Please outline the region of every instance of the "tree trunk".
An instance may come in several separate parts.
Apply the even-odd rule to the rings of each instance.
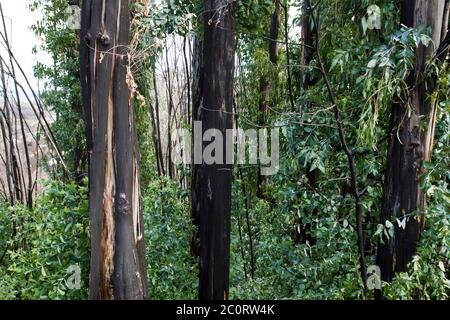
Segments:
[[[272,65],[276,67],[278,60],[278,38],[280,22],[280,0],[274,0],[275,9],[272,15],[271,20],[269,32],[268,49],[269,59]],[[259,81],[259,116],[258,123],[260,127],[264,127],[266,125],[267,115],[268,101],[268,97],[270,89],[270,84],[266,77],[262,76]],[[261,167],[258,172],[258,185],[257,194],[259,198],[264,198],[264,192],[265,186],[267,182],[267,177],[261,174]],[[260,144],[264,142],[259,141]]]
[[[199,298],[203,300],[220,300],[228,298],[229,280],[229,262],[231,198],[232,166],[222,163],[206,164],[203,159],[201,164],[196,164],[196,174],[193,197],[193,209],[199,218],[200,254]],[[218,129],[225,138],[225,129],[233,129],[232,105],[233,97],[234,53],[235,43],[234,32],[233,7],[228,0],[205,0],[204,4],[203,79],[203,103],[197,112],[202,120],[202,133],[209,129]],[[194,137],[196,144],[201,144],[201,138]],[[222,154],[226,155],[224,142]]]
[[[147,286],[142,213],[140,209],[139,159],[134,116],[127,80],[128,54],[130,15],[130,0],[104,1],[96,1],[84,0],[83,5],[80,56],[80,71],[87,138],[90,156],[89,181],[89,211],[91,227],[91,262],[89,299],[147,299]]]
[[[269,39],[268,43],[269,49],[269,58],[272,64],[276,65],[278,62],[278,40],[280,24],[280,0],[274,0],[275,10],[274,8],[274,13],[272,15],[269,33]]]
[[[155,97],[155,114],[156,130],[156,134],[158,138],[158,151],[156,154],[157,161],[159,162],[161,170],[162,175],[165,175],[164,159],[163,155],[162,146],[162,140],[160,124],[160,123],[159,98],[157,85],[156,74],[156,67],[153,71],[152,75],[153,85]]]
[[[192,113],[193,121],[202,121],[201,105],[203,104],[203,45],[199,38],[196,35],[193,40],[192,74]],[[198,202],[199,197],[197,196],[197,192],[201,192],[201,188],[199,184],[201,180],[199,175],[200,171],[200,165],[195,165],[194,158],[194,148],[192,148],[192,157],[191,161],[192,165],[191,199],[191,218],[194,229],[191,235],[190,242],[190,252],[192,257],[199,257],[199,234],[198,230],[199,224],[199,210],[197,210],[196,202]],[[192,134],[192,145],[194,145],[194,137]]]
[[[415,253],[417,242],[424,222],[419,214],[426,209],[426,196],[420,188],[419,177],[423,172],[423,162],[431,159],[436,118],[437,102],[430,102],[427,98],[431,92],[427,88],[431,87],[423,79],[426,61],[436,50],[447,30],[447,21],[444,21],[446,1],[440,0],[402,0],[401,23],[409,27],[417,27],[422,24],[432,28],[432,38],[436,47],[431,44],[427,47],[421,46],[415,52],[415,67],[408,79],[409,92],[407,99],[410,105],[410,111],[406,104],[398,101],[393,103],[391,119],[391,139],[387,159],[387,168],[385,178],[383,194],[383,210],[381,214],[381,224],[388,220],[403,219],[405,215],[409,215],[404,229],[394,222],[395,230],[394,236],[389,239],[385,239],[384,244],[380,244],[377,253],[377,264],[381,270],[381,278],[385,281],[392,281],[394,274],[398,272],[405,272],[408,264]],[[424,129],[419,129],[419,119],[427,124]]]
[[[310,86],[314,85],[317,79],[311,79],[310,74],[312,73],[307,68],[311,62],[314,54],[315,42],[313,25],[311,17],[312,11],[310,0],[304,0],[302,4],[302,22],[301,35],[302,43],[300,61],[300,67],[301,71],[300,76],[300,87],[303,92],[307,90]],[[294,220],[294,224],[291,229],[291,238],[295,244],[303,244],[307,241],[311,244],[316,244],[316,239],[310,235],[311,223],[305,223],[296,213]],[[304,174],[306,175],[310,187],[315,190],[320,179],[320,170],[318,169],[310,170],[312,166],[307,166],[304,170]],[[310,108],[310,104],[307,104],[301,107],[302,112]],[[318,215],[318,209],[314,207],[313,215]],[[305,137],[300,136],[299,139],[303,139]],[[305,215],[307,215],[307,210],[305,210]]]
[[[172,118],[175,113],[173,101],[173,94],[171,76],[171,70],[169,62],[169,52],[167,47],[168,45],[166,42],[165,51],[165,59],[167,71],[166,86],[168,101],[168,109],[167,132],[167,169],[170,179],[174,179],[175,174],[172,159]]]
[[[301,60],[301,86],[302,90],[304,90],[311,85],[312,85],[310,76],[311,72],[306,70],[306,67],[309,66],[314,54],[314,33],[312,29],[311,17],[311,5],[310,0],[304,0],[302,7],[302,26],[301,33],[302,37]]]

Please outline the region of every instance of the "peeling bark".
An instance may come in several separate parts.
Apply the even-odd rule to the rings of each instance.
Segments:
[[[423,77],[426,64],[426,59],[433,55],[447,31],[448,9],[448,1],[438,0],[402,0],[401,23],[409,27],[417,27],[423,24],[432,28],[432,38],[436,47],[431,46],[427,47],[421,46],[416,49],[415,56],[416,60],[414,69],[407,80],[410,91],[407,98],[410,106],[401,102],[395,102],[392,107],[391,124],[392,131],[387,160],[387,166],[383,194],[383,210],[381,214],[381,223],[397,218],[402,220],[405,215],[410,215],[404,229],[395,224],[395,233],[393,238],[385,239],[385,243],[379,245],[377,255],[377,263],[380,267],[382,280],[391,282],[395,273],[407,271],[407,265],[415,254],[416,246],[424,222],[418,214],[426,210],[426,196],[420,188],[419,178],[423,171],[423,162],[431,159],[436,119],[437,102],[430,102],[427,98],[432,92]],[[425,130],[419,129],[419,119],[426,122]]]
[[[80,73],[87,139],[90,157],[89,174],[89,211],[91,226],[91,262],[89,299],[147,299],[147,286],[145,262],[145,246],[143,236],[142,213],[140,209],[139,172],[139,155],[131,93],[128,86],[130,81],[129,72],[129,55],[128,50],[130,22],[130,0],[106,1],[95,1],[85,0],[83,3],[80,54]]]

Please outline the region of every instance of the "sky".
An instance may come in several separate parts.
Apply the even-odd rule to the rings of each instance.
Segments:
[[[4,13],[7,18],[6,20],[9,38],[12,43],[12,49],[17,60],[19,61],[31,84],[36,91],[40,86],[42,90],[42,82],[39,87],[39,82],[34,76],[33,71],[33,67],[36,63],[37,59],[46,64],[51,64],[51,58],[47,53],[40,51],[37,56],[32,53],[32,48],[39,45],[39,40],[29,28],[40,18],[40,14],[36,12],[31,12],[28,8],[27,4],[29,0],[0,0]],[[291,18],[298,14],[298,8],[292,7],[290,9],[290,14]],[[290,34],[295,34],[299,32],[299,28],[294,28],[290,30]],[[5,49],[0,48],[0,52]]]
[[[37,56],[32,53],[33,46],[39,45],[39,41],[30,28],[39,18],[39,13],[32,12],[28,9],[27,4],[28,0],[0,0],[4,13],[7,18],[6,23],[8,31],[8,35],[12,46],[12,50],[16,58],[19,62],[31,84],[35,90],[38,88],[38,83],[33,74],[33,67],[36,63],[37,59],[42,62],[47,63],[50,61],[50,57],[46,54],[41,52]]]

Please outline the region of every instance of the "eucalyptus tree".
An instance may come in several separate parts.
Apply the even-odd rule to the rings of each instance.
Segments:
[[[280,24],[280,17],[281,9],[280,0],[273,0],[274,10],[271,17],[270,21],[270,25],[268,35],[268,52],[269,58],[271,65],[276,67],[278,63],[278,52],[279,48],[278,44],[278,40]],[[265,126],[266,122],[268,105],[269,101],[270,82],[265,76],[261,76],[259,80],[259,117],[258,122],[261,127]],[[261,168],[258,174],[258,182],[257,180],[258,188],[257,193],[260,198],[264,198],[264,187],[267,182],[267,177],[261,174]]]
[[[65,161],[77,182],[81,182],[87,171],[87,152],[84,138],[83,115],[80,94],[79,67],[78,59],[79,53],[79,30],[69,23],[72,14],[69,10],[70,6],[79,8],[80,0],[27,0],[30,10],[42,13],[42,18],[31,27],[35,35],[41,40],[39,49],[48,53],[51,58],[52,62],[48,64],[38,61],[34,69],[36,77],[44,82],[44,86],[40,96],[44,105],[57,115],[56,120],[51,125],[56,138],[64,154]]]
[[[106,1],[95,1],[83,0],[81,33],[80,60],[81,84],[86,127],[87,144],[90,156],[89,178],[89,210],[91,229],[91,253],[89,298],[94,299],[145,299],[147,295],[147,283],[143,229],[143,221],[140,203],[139,152],[137,143],[132,96],[129,70],[130,62],[129,41],[130,19],[130,0]]]
[[[193,215],[198,216],[200,245],[199,250],[200,269],[199,280],[199,298],[205,300],[219,300],[228,298],[230,251],[231,188],[232,178],[232,166],[223,162],[206,163],[202,157],[201,163],[194,164],[196,172],[193,184]],[[208,129],[215,129],[225,136],[226,129],[233,129],[233,119],[232,114],[235,37],[234,33],[233,2],[226,0],[205,0],[203,18],[203,57],[202,80],[203,86],[201,102],[194,120],[202,122],[202,136]],[[202,142],[198,140],[194,133],[194,156],[203,156],[203,149]],[[223,148],[221,154],[226,154],[225,143],[217,148]]]
[[[382,222],[396,219],[401,223],[394,223],[395,231],[392,236],[379,246],[377,256],[377,263],[380,267],[382,279],[386,281],[392,281],[395,272],[406,272],[408,263],[412,260],[421,231],[425,224],[422,214],[426,209],[426,195],[420,187],[420,175],[425,172],[424,163],[431,160],[439,100],[434,94],[437,89],[436,80],[436,75],[430,75],[428,61],[431,57],[436,61],[443,60],[447,54],[448,46],[447,32],[448,24],[449,0],[402,0],[401,5],[401,24],[411,28],[417,28],[423,25],[431,28],[431,41],[428,46],[421,44],[415,51],[415,60],[414,67],[407,79],[407,92],[402,101],[398,100],[392,103],[390,145],[388,150],[387,163],[383,193],[383,204],[381,218]]]

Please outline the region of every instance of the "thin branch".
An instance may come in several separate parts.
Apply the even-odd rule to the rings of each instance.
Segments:
[[[317,17],[313,14],[311,15],[315,26],[316,40],[317,38],[315,51],[316,49],[317,60],[327,88],[329,99],[333,106],[333,111],[338,129],[341,146],[347,156],[348,164],[351,176],[351,186],[355,204],[356,226],[358,241],[358,245],[360,257],[360,273],[364,288],[364,292],[367,292],[367,272],[365,260],[364,242],[362,220],[362,212],[360,200],[360,193],[358,189],[357,178],[358,175],[353,152],[348,145],[345,137],[345,133],[341,118],[339,109],[337,105],[334,93],[327,73],[324,66],[320,52],[319,41],[319,30],[318,19],[319,13],[317,13]]]

